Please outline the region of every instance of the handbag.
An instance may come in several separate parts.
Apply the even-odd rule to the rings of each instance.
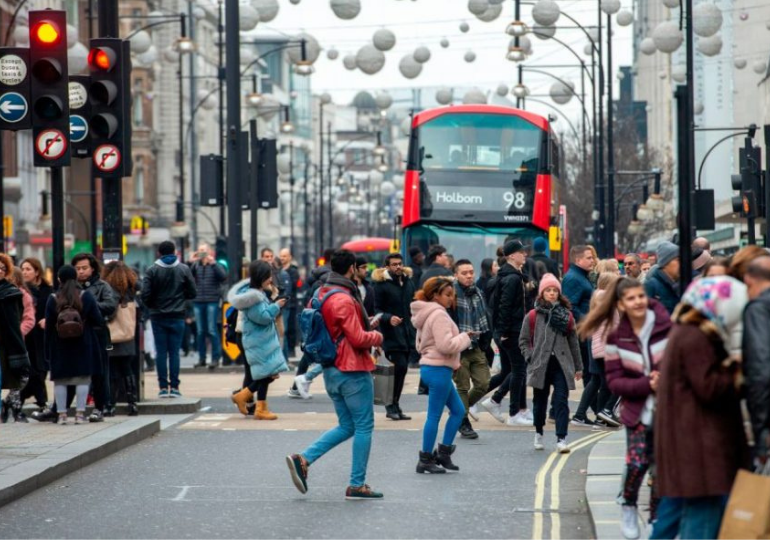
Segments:
[[[120,304],[113,319],[108,322],[108,326],[110,334],[111,343],[123,343],[131,341],[134,339],[136,328],[136,302],[130,301],[124,304]]]
[[[374,389],[374,404],[387,406],[392,405],[395,383],[395,368],[385,357],[381,355],[376,357],[375,369],[372,373]]]
[[[770,538],[770,459],[766,464],[755,472],[744,470],[739,470],[734,483],[722,521],[719,535],[719,539],[730,539],[734,538],[751,539]]]

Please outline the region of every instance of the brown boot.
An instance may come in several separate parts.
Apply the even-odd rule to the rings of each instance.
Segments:
[[[246,387],[236,393],[232,394],[231,398],[233,402],[237,407],[240,413],[244,415],[248,415],[247,405],[251,401],[253,397],[253,393]]]
[[[279,417],[277,415],[269,411],[268,406],[266,400],[257,401],[257,407],[255,411],[254,418],[258,420],[275,420]]]

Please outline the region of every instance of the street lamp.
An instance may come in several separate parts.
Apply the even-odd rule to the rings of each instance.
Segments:
[[[506,28],[506,33],[514,37],[519,37],[523,36],[529,32],[528,26],[524,22],[516,20],[509,24]]]
[[[291,134],[294,130],[294,126],[290,120],[290,109],[288,105],[283,105],[284,118],[280,128],[281,132],[285,134]]]
[[[526,97],[530,94],[530,90],[524,83],[519,83],[514,86],[512,90],[512,94],[516,97],[522,99]]]
[[[375,156],[382,157],[387,153],[387,149],[382,145],[381,135],[381,131],[377,131],[376,136],[377,143],[375,147],[372,152]]]
[[[506,57],[507,60],[518,63],[524,61],[526,57],[524,50],[520,46],[514,45],[510,45]]]

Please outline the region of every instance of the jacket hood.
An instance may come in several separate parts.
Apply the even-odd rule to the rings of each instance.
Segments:
[[[416,300],[410,304],[412,316],[411,322],[416,329],[421,330],[430,316],[438,311],[446,311],[445,308],[436,302],[431,302]]]
[[[508,275],[515,274],[522,275],[522,271],[516,269],[510,264],[507,263],[501,267],[498,272],[498,278],[503,277]]]
[[[332,269],[328,266],[324,265],[325,266],[320,266],[316,268],[311,271],[311,275],[315,280],[319,279],[326,274],[330,273]]]
[[[249,287],[250,279],[244,279],[236,284],[228,290],[227,298],[228,302],[237,310],[245,310],[261,302],[267,301],[267,297],[263,292]]]
[[[165,268],[172,268],[178,266],[180,263],[176,257],[174,255],[174,259],[173,262],[168,263],[163,261],[163,258],[160,258],[155,261],[155,265]]]
[[[391,276],[387,268],[378,268],[373,271],[371,275],[372,281],[377,282],[392,281],[394,276]],[[411,278],[413,276],[413,272],[412,268],[404,266],[403,270],[404,274],[407,278]]]

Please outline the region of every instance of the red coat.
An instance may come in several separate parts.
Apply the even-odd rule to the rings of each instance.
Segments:
[[[337,357],[335,365],[340,371],[353,372],[361,371],[370,372],[376,368],[371,353],[371,348],[379,346],[383,343],[383,336],[379,332],[366,330],[363,307],[350,294],[338,293],[330,297],[323,307],[322,312],[323,318],[331,337],[335,342],[344,334],[337,349]],[[319,299],[323,300],[328,291],[334,288],[339,289],[338,286],[323,286],[319,292]]]

